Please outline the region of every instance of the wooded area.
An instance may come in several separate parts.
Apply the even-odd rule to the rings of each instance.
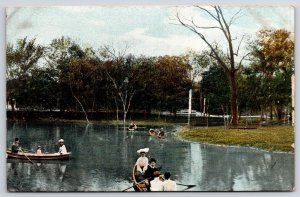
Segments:
[[[132,111],[149,113],[154,112],[169,111],[175,114],[178,110],[187,108],[188,102],[188,89],[193,88],[193,109],[212,114],[230,114],[230,83],[224,70],[218,66],[218,61],[211,57],[209,51],[199,53],[191,51],[180,56],[164,56],[156,57],[136,56],[127,53],[128,47],[118,51],[110,46],[104,46],[99,49],[84,48],[70,39],[63,37],[55,40],[48,46],[40,46],[34,39],[22,38],[16,44],[8,43],[7,48],[7,101],[11,106],[15,101],[17,108],[27,110],[51,110],[94,112],[101,111],[116,112],[116,119],[118,112]],[[263,30],[259,32],[256,40],[249,44],[249,65],[244,65],[237,73],[237,82],[238,108],[239,114],[250,115],[261,114],[262,119],[268,113],[272,119],[275,115],[279,120],[283,118],[283,113],[292,113],[291,102],[291,76],[294,72],[294,41],[290,32],[281,29],[279,30]],[[194,79],[198,76],[202,76],[200,82]]]

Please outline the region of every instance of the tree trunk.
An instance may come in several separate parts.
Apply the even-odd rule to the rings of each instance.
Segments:
[[[270,108],[270,120],[273,120],[273,105],[271,103]]]
[[[230,75],[231,87],[231,112],[232,116],[231,123],[233,126],[236,126],[238,122],[237,115],[238,117],[237,104],[237,97],[236,80],[236,73],[235,71],[231,71]]]
[[[15,121],[16,119],[15,105],[15,100],[13,99],[11,99],[10,102],[12,110],[12,120]]]

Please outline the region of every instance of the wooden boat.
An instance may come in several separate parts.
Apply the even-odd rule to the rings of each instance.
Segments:
[[[167,133],[163,131],[161,131],[154,129],[150,129],[149,132],[150,137],[151,136],[155,136],[159,138],[159,139],[163,139],[167,137]]]
[[[157,133],[154,129],[150,129],[149,132],[150,137],[151,136],[155,136]]]
[[[132,173],[132,177],[133,183],[135,186],[133,187],[135,191],[142,192],[147,191],[146,184],[144,182],[140,183],[137,181],[137,175],[136,177],[137,173],[137,167],[138,166],[134,165]]]
[[[130,131],[135,131],[137,129],[137,125],[132,125],[134,126],[129,126],[128,129]]]
[[[10,151],[6,151],[7,155],[7,158],[21,159],[26,160],[30,159],[31,160],[60,160],[69,159],[71,152],[66,153],[68,154],[49,153],[43,153],[42,155],[38,155],[34,153],[25,153],[21,152],[17,153],[13,153]]]

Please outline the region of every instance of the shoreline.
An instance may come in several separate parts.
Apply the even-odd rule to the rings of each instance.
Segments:
[[[195,139],[199,136],[191,136],[193,137],[188,136],[188,137],[183,135],[187,133],[187,127],[179,127],[181,128],[177,128],[177,130],[174,134],[178,139],[184,141],[192,143],[197,143],[214,146],[221,147],[240,148],[265,152],[270,153],[288,154],[292,154],[295,155],[295,149],[290,144],[290,150],[284,151],[286,150],[282,150],[283,148],[280,151],[280,148],[272,150],[271,148],[273,148],[271,144],[267,142],[261,143],[262,145],[266,146],[265,148],[257,146],[251,146],[239,144],[239,140],[233,141],[235,140],[230,141],[230,143],[217,143],[218,139],[214,139],[207,137],[206,141],[197,139]],[[191,130],[195,129],[191,132],[195,132],[195,130],[201,130],[200,128],[190,128],[190,130]],[[212,129],[226,130],[224,129],[216,128],[215,127]],[[207,128],[202,128],[203,131]],[[258,138],[262,136],[257,136]],[[214,142],[208,142],[210,141],[208,140],[212,141]]]
[[[258,151],[268,153],[282,154],[286,154],[295,155],[295,152],[290,152],[292,151],[287,152],[281,151],[273,151],[265,149],[254,147],[248,146],[232,145],[228,145],[216,144],[204,142],[193,141],[185,139],[177,135],[176,132],[178,132],[177,130],[175,133],[175,137],[182,141],[192,143],[197,143],[205,145],[220,147],[228,148],[232,148],[249,149],[254,151]]]

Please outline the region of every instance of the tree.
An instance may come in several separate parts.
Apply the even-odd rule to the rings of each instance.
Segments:
[[[103,60],[104,64],[104,70],[111,84],[112,89],[115,91],[115,95],[119,98],[122,104],[123,110],[123,123],[125,128],[127,114],[130,108],[133,97],[136,93],[138,89],[136,85],[137,80],[137,76],[135,75],[135,71],[136,67],[133,65],[134,59],[133,55],[126,55],[128,47],[127,45],[123,50],[118,52],[111,46],[105,46],[100,50],[100,55]],[[118,105],[117,99],[116,101],[116,105]]]
[[[252,68],[261,73],[264,81],[265,81],[264,86],[267,87],[264,98],[270,108],[270,118],[273,119],[273,109],[275,105],[279,120],[281,118],[282,104],[283,104],[280,99],[276,99],[281,92],[275,91],[279,88],[276,86],[280,84],[282,85],[287,83],[285,82],[279,82],[278,79],[283,79],[282,76],[289,77],[286,81],[290,81],[290,77],[294,70],[294,44],[293,35],[289,32],[283,29],[273,30],[265,29],[261,29],[258,33],[257,39],[250,45],[251,51]],[[291,88],[286,86],[281,88],[286,88],[289,90]]]
[[[32,78],[31,71],[38,66],[38,63],[44,53],[44,47],[35,43],[35,39],[28,40],[26,36],[24,39],[18,39],[15,47],[12,43],[8,43],[6,52],[7,66],[6,72],[7,84],[7,99],[11,105],[13,114],[13,119],[15,119],[15,112],[14,105],[16,101],[21,105],[26,106],[30,106],[32,101],[30,96],[29,83]]]
[[[227,79],[226,81],[226,74],[223,69],[215,65],[210,67],[209,70],[203,73],[201,83],[200,81],[201,92],[204,94],[205,98],[209,100],[210,112],[214,114],[221,115],[223,115],[225,111],[230,105],[229,101],[230,97],[230,85],[228,81]]]
[[[237,117],[237,90],[236,88],[237,72],[242,66],[242,62],[247,55],[247,54],[243,55],[237,64],[235,57],[239,55],[240,46],[242,42],[244,37],[240,38],[237,48],[234,48],[234,42],[235,38],[232,37],[232,33],[230,27],[239,16],[240,11],[236,12],[229,20],[227,20],[220,6],[214,6],[210,9],[199,6],[195,6],[195,8],[209,15],[217,24],[216,26],[202,26],[198,24],[193,18],[189,19],[185,19],[179,15],[178,11],[176,17],[176,18],[179,23],[199,36],[201,40],[205,42],[211,51],[211,55],[219,64],[225,71],[230,81],[231,89],[231,112],[232,116],[231,123],[236,126],[238,120]],[[221,31],[225,38],[227,43],[226,47],[228,52],[226,56],[222,57],[218,44],[208,41],[206,37],[202,31],[207,29],[212,29],[210,30],[216,29]]]
[[[155,66],[155,71],[156,75],[153,76],[152,79],[154,83],[153,95],[157,96],[159,101],[158,106],[160,110],[164,109],[172,112],[176,114],[177,110],[187,106],[187,99],[188,91],[192,86],[192,82],[190,77],[191,67],[189,63],[187,58],[183,56],[169,56],[165,55],[167,56],[158,57]]]

